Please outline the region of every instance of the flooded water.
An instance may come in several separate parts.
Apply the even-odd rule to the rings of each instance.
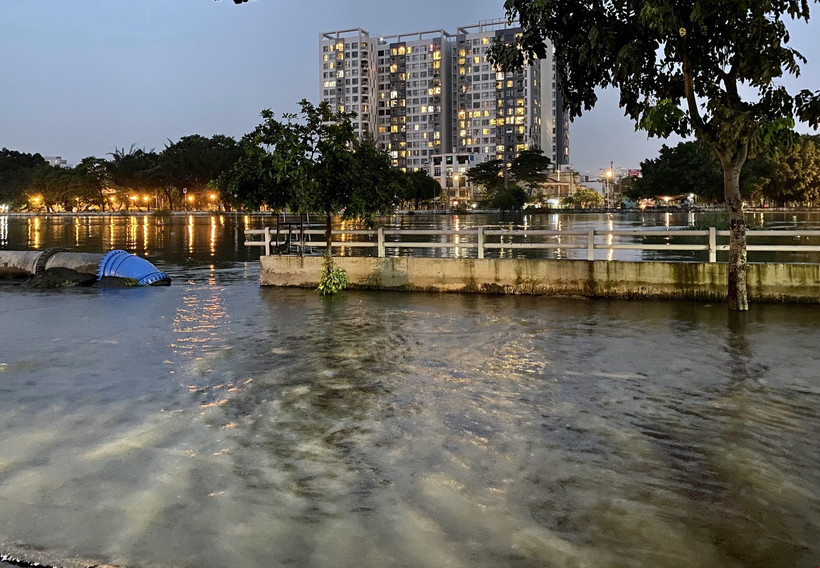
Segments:
[[[754,305],[748,314],[731,315],[723,305],[348,291],[328,301],[309,290],[259,288],[258,265],[237,242],[238,228],[205,219],[157,228],[129,234],[130,221],[118,220],[98,238],[92,230],[82,246],[140,247],[175,280],[168,288],[32,290],[0,286],[0,550],[27,548],[54,558],[81,558],[136,567],[547,567],[731,567],[816,566],[820,560],[820,329],[820,307]],[[40,246],[62,244],[46,232]],[[174,246],[156,247],[159,239],[173,239]]]

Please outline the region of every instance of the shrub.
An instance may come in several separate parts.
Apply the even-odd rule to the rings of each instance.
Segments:
[[[321,276],[317,288],[321,297],[331,296],[339,292],[348,286],[348,282],[347,275],[345,270],[336,266],[335,265],[331,256],[325,254],[324,257]]]

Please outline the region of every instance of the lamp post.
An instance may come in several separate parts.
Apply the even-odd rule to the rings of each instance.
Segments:
[[[605,180],[606,184],[605,195],[605,206],[608,210],[611,206],[611,182],[614,174],[611,161],[610,167],[605,173]]]

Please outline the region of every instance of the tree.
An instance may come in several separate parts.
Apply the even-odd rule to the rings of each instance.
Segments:
[[[576,208],[598,208],[603,206],[604,200],[602,195],[598,192],[586,187],[582,187],[578,189],[570,196],[563,198],[563,205]]]
[[[28,154],[2,148],[0,152],[0,203],[7,204],[21,205],[25,191],[29,188],[36,170],[48,164],[40,154]]]
[[[606,3],[593,0],[505,0],[508,20],[518,19],[523,30],[515,45],[494,44],[488,58],[501,68],[515,68],[547,55],[546,39],[551,42],[565,104],[572,118],[593,106],[597,99],[595,88],[612,86],[620,91],[620,104],[637,125],[653,136],[694,135],[712,148],[722,165],[724,196],[730,220],[730,253],[728,275],[729,309],[747,311],[745,226],[739,176],[743,165],[757,145],[790,137],[795,116],[817,128],[820,118],[820,92],[801,91],[794,96],[774,81],[785,73],[797,75],[806,58],[787,45],[790,38],[783,18],[809,20],[809,4],[804,0],[746,0],[732,3],[709,0],[612,0]]]
[[[696,194],[704,201],[722,201],[723,176],[720,165],[711,153],[709,146],[697,141],[687,141],[672,147],[663,145],[657,158],[641,162],[641,177],[637,178],[628,198],[652,198],[658,195]]]
[[[469,169],[466,174],[471,184],[484,188],[485,200],[491,200],[493,196],[499,189],[503,189],[507,180],[505,176],[506,170],[503,161],[497,159],[483,162]]]
[[[820,199],[820,136],[801,136],[791,147],[779,149],[772,160],[774,166],[771,172],[771,177],[762,185],[761,190],[765,196],[776,202],[802,202],[810,204]]]
[[[285,113],[282,121],[276,120],[271,110],[262,111],[263,122],[254,131],[243,138],[244,155],[227,176],[222,176],[221,183],[230,188],[233,200],[254,205],[288,205],[297,213],[322,213],[326,221],[326,244],[328,257],[331,251],[331,223],[333,215],[341,214],[342,218],[371,220],[375,214],[392,211],[401,185],[400,173],[391,170],[388,156],[377,149],[373,140],[356,141],[351,121],[353,114],[332,110],[327,101],[315,106],[306,100],[301,100],[301,114]]]
[[[441,192],[441,186],[437,179],[431,177],[426,170],[418,170],[406,173],[406,182],[403,190],[399,196],[406,201],[413,201],[416,209],[419,209],[419,201],[434,200]]]
[[[344,208],[343,217],[363,220],[371,228],[375,223],[375,215],[392,213],[400,196],[407,185],[407,177],[402,171],[391,167],[391,161],[388,154],[378,149],[376,140],[371,136],[352,142],[349,174],[351,178],[352,190],[348,202]]]
[[[527,201],[527,194],[524,189],[520,187],[517,183],[511,182],[495,191],[489,199],[485,202],[487,207],[504,211],[516,210],[520,210]]]
[[[108,164],[105,160],[91,156],[85,158],[74,168],[74,172],[76,181],[75,185],[77,192],[75,197],[78,198],[78,207],[81,202],[97,204],[104,211],[106,199],[105,196],[105,191],[111,183],[111,179]]]
[[[182,191],[202,193],[206,191],[210,182],[218,179],[222,173],[232,168],[242,153],[240,146],[233,138],[223,135],[218,135],[208,138],[198,135],[183,136],[178,142],[168,144],[158,158],[156,173],[171,204],[175,198],[180,202],[186,198]]]
[[[130,192],[154,192],[162,185],[159,176],[159,155],[153,150],[138,149],[133,144],[128,150],[116,148],[114,152],[109,154],[113,157],[108,163],[110,178],[113,188],[121,192],[120,199],[121,204],[128,201]],[[168,193],[169,208],[173,210],[173,204]],[[113,208],[113,202],[109,205]]]
[[[530,149],[522,151],[513,161],[510,170],[510,172],[514,178],[524,184],[527,188],[529,198],[533,198],[533,191],[540,185],[546,183],[549,179],[549,175],[547,172],[551,166],[551,159],[543,155],[543,151],[539,148]]]

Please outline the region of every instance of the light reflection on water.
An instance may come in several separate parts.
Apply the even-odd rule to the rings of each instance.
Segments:
[[[351,292],[326,302],[309,290],[258,289],[255,263],[221,270],[169,267],[175,280],[170,288],[44,292],[0,288],[0,390],[0,543],[22,543],[67,557],[75,555],[128,565],[225,567],[270,566],[339,567],[540,566],[797,566],[817,563],[820,526],[820,434],[816,307],[755,306],[743,320],[729,319],[724,306],[663,302],[635,303],[560,299]]]

